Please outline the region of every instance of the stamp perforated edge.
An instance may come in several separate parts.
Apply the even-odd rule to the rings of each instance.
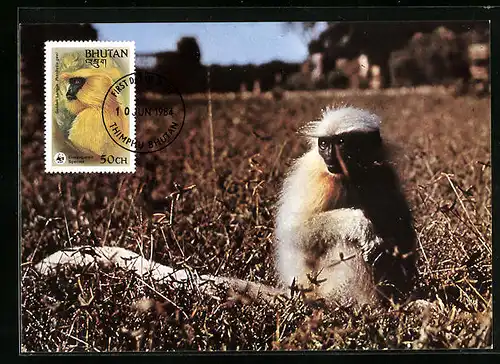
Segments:
[[[55,47],[63,47],[66,45],[69,47],[91,47],[100,44],[104,46],[115,47],[129,46],[132,52],[130,57],[131,67],[131,72],[135,73],[135,41],[46,41],[44,44],[44,145],[45,173],[135,173],[136,168],[135,163],[136,154],[130,151],[130,163],[127,167],[119,166],[75,166],[53,167],[52,162],[52,156],[53,154],[52,145],[52,83],[51,71],[52,57],[51,49]],[[135,84],[130,90],[130,106],[131,110],[135,110],[136,97]],[[135,117],[130,117],[130,127],[131,137],[135,139]]]

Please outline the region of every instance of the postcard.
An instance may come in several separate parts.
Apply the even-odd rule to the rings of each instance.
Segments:
[[[89,22],[57,24],[25,23],[20,19],[20,277],[21,353],[60,353],[257,351],[286,350],[324,351],[408,349],[492,349],[492,164],[491,155],[490,24],[487,20],[418,22],[326,21],[302,22]]]

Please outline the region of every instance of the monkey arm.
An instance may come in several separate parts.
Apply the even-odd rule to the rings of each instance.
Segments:
[[[322,296],[329,297],[343,305],[355,302],[363,304],[375,301],[375,286],[373,282],[373,275],[370,267],[378,250],[382,245],[382,239],[375,234],[372,223],[366,217],[361,209],[349,208],[341,208],[320,213],[308,221],[302,237],[306,251],[318,254],[315,258],[317,265],[315,269],[320,272],[319,279],[323,278],[325,282],[317,288]]]
[[[372,224],[365,216],[362,210],[351,208],[340,208],[316,214],[287,235],[279,235],[287,238],[287,241],[278,242],[277,251],[279,267],[282,278],[288,285],[295,278],[298,286],[322,297],[326,297],[341,304],[373,302],[375,290],[369,261],[373,259],[373,255],[382,243],[381,239],[374,233]]]
[[[366,217],[361,209],[347,208],[341,208],[319,213],[307,222],[306,227],[302,232],[301,240],[310,242],[308,244],[314,244],[316,240],[329,242],[330,246],[334,246],[340,242],[352,245],[358,249],[367,263],[373,261],[375,252],[383,243],[382,239],[376,235],[372,223]]]

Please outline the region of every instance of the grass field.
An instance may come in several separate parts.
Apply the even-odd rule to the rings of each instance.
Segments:
[[[22,194],[21,290],[23,351],[109,351],[322,349],[453,348],[491,347],[492,307],[490,100],[470,97],[455,98],[437,89],[419,93],[405,92],[299,93],[277,100],[270,97],[213,97],[212,107],[214,130],[214,167],[211,162],[207,100],[201,97],[186,98],[185,126],[176,141],[161,152],[138,156],[136,174],[76,174],[50,175],[44,173],[43,106],[24,104],[22,118],[21,182]],[[419,247],[419,275],[412,298],[433,301],[433,308],[411,309],[407,306],[347,308],[310,306],[298,299],[285,300],[274,307],[261,303],[249,303],[242,297],[220,294],[207,297],[188,284],[178,289],[152,282],[147,284],[132,273],[110,266],[99,269],[63,267],[47,279],[33,269],[33,264],[64,247],[84,245],[124,247],[169,266],[234,277],[272,285],[276,282],[273,260],[273,210],[280,184],[291,161],[305,151],[306,143],[295,135],[297,127],[318,116],[325,105],[346,103],[371,110],[382,117],[382,136],[393,146],[395,162],[414,215]],[[169,217],[171,199],[164,198],[176,190],[174,183],[182,187],[196,185],[174,201],[173,217]],[[160,222],[152,213],[164,212],[167,218]]]

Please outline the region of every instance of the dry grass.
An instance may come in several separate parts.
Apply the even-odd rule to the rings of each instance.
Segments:
[[[206,99],[187,98],[185,126],[177,140],[162,152],[138,156],[136,173],[132,175],[106,174],[81,174],[51,175],[43,173],[43,110],[40,105],[25,105],[22,117],[22,351],[106,351],[323,349],[438,348],[491,347],[492,303],[490,109],[489,99],[455,98],[442,92],[422,94],[392,92],[337,95],[330,93],[310,93],[275,101],[269,97],[243,99],[214,97],[212,107],[214,130],[214,172],[211,163],[210,138]],[[281,181],[290,161],[304,151],[305,143],[296,137],[295,130],[303,123],[319,116],[321,108],[333,102],[368,108],[383,117],[383,135],[395,148],[395,157],[414,216],[420,246],[419,271],[414,297],[434,302],[433,307],[400,305],[389,308],[332,308],[307,305],[299,299],[286,300],[274,307],[257,303],[247,303],[244,297],[226,296],[222,286],[218,295],[206,297],[188,284],[176,290],[114,267],[99,269],[65,267],[49,278],[39,276],[32,264],[63,247],[83,245],[107,245],[124,247],[169,266],[195,269],[199,272],[231,276],[273,285],[275,281],[273,262],[273,208]],[[196,187],[166,199],[170,194],[192,185]],[[163,220],[152,218],[154,211],[166,214]]]

